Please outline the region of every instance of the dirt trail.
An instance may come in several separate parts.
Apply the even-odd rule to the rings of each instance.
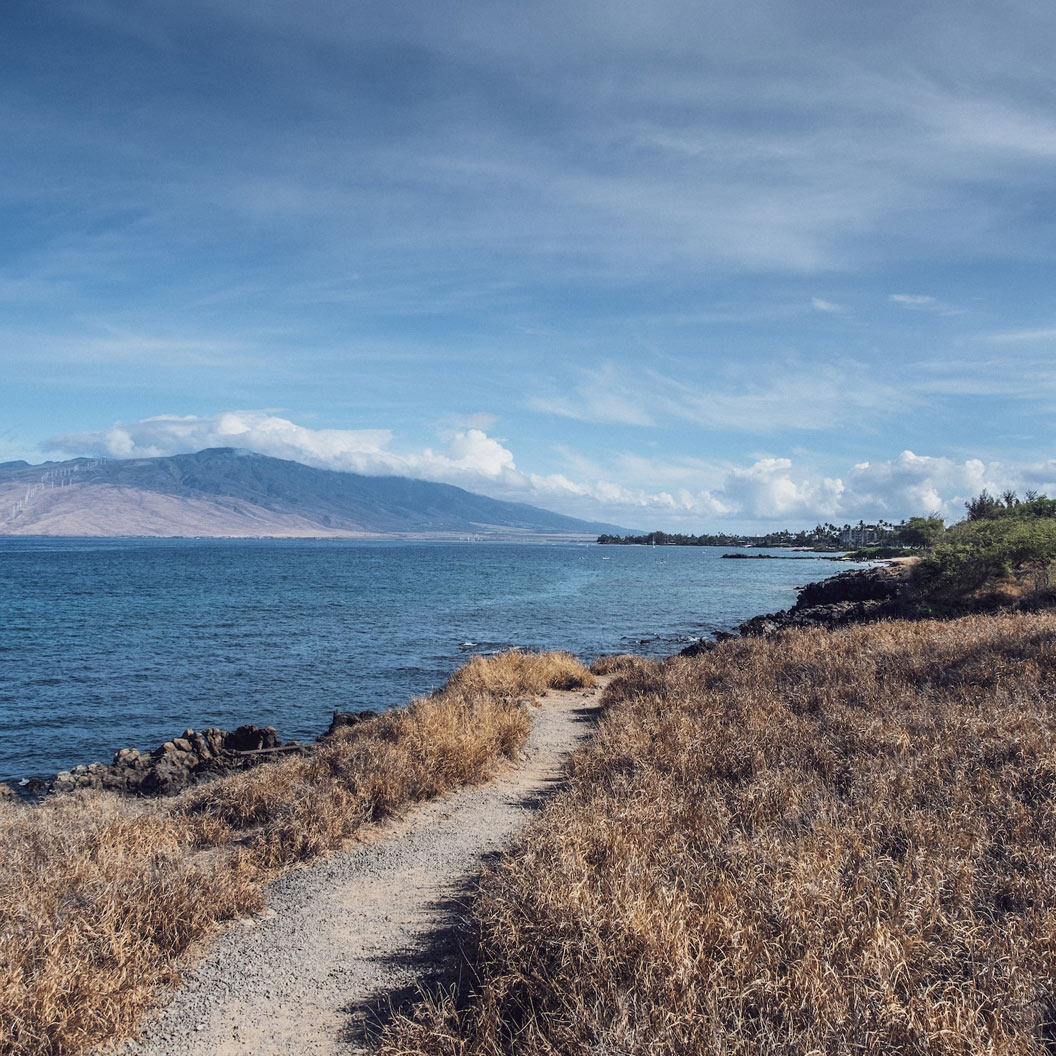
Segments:
[[[126,1056],[167,1056],[186,1053],[198,1056],[351,1054],[365,1051],[363,1026],[381,1008],[440,971],[445,957],[453,956],[459,901],[486,860],[501,851],[560,781],[570,750],[592,731],[601,683],[592,690],[549,693],[533,714],[533,728],[525,749],[526,760],[490,782],[418,807],[405,818],[385,828],[379,838],[290,873],[269,889],[269,911],[224,931],[186,975],[184,985],[163,1011],[145,1024],[143,1040],[125,1045]]]

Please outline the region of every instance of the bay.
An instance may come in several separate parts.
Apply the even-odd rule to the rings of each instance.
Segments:
[[[363,542],[340,540],[92,540],[7,538],[0,541],[0,780],[50,775],[80,763],[109,760],[118,747],[152,748],[187,728],[275,725],[283,739],[311,740],[328,725],[332,710],[385,709],[436,689],[469,656],[508,648],[567,649],[588,661],[604,653],[630,651],[660,658],[696,639],[795,602],[795,587],[840,570],[828,561],[721,561],[722,548],[611,546],[584,543]]]

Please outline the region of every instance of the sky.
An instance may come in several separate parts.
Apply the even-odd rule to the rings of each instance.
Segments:
[[[231,445],[329,468],[410,475],[628,527],[696,532],[796,527],[937,513],[952,521],[981,489],[1056,492],[1056,63],[1056,6],[1035,0],[854,4],[841,0],[636,1],[384,0],[124,0],[5,0],[0,26],[0,460],[154,456]]]

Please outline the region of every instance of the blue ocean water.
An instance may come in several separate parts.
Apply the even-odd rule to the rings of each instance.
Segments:
[[[666,656],[698,637],[795,602],[795,587],[839,570],[827,561],[721,561],[721,548],[599,546],[595,544],[404,543],[313,540],[93,540],[5,538],[0,550],[0,780],[50,775],[79,763],[109,760],[120,747],[151,748],[191,727],[233,728],[247,722],[278,727],[280,738],[311,739],[327,726],[333,709],[384,709],[435,689],[472,654],[511,647],[568,649],[585,659],[620,650]]]

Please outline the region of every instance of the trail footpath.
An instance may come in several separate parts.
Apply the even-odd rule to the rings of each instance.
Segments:
[[[368,1027],[393,1004],[416,994],[420,984],[443,976],[457,962],[459,914],[482,866],[498,855],[540,807],[545,795],[560,785],[569,754],[592,731],[604,678],[592,689],[548,692],[532,710],[533,726],[519,762],[489,781],[419,806],[360,844],[289,872],[267,890],[268,908],[262,915],[232,924],[201,952],[168,1005],[145,1020],[140,1039],[121,1046],[123,1056],[287,1056],[343,1056],[367,1052]]]

